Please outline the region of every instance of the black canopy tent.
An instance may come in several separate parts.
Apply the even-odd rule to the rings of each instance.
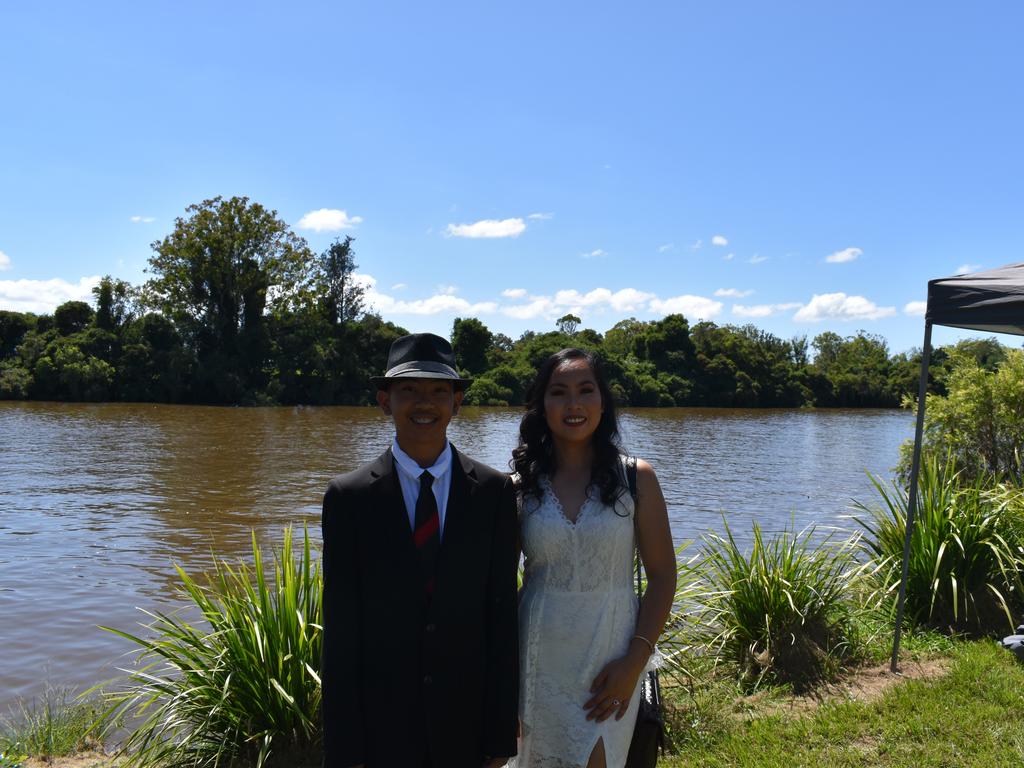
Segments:
[[[911,472],[905,537],[891,665],[891,671],[896,672],[902,625],[909,563],[909,552],[916,508],[922,435],[925,411],[929,360],[931,352],[931,331],[933,325],[938,325],[1000,333],[1024,335],[1024,261],[986,271],[929,281],[913,456]]]

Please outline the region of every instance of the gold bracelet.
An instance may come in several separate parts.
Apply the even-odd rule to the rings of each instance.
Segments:
[[[643,641],[649,647],[650,651],[650,655],[653,655],[655,651],[655,646],[650,640],[643,636],[638,634],[634,634],[631,639],[639,639]]]

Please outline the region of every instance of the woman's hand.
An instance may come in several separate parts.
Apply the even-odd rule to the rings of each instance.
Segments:
[[[633,642],[627,654],[608,663],[595,678],[591,687],[592,696],[584,705],[584,709],[589,710],[586,719],[602,722],[614,714],[617,720],[622,718],[627,710],[638,681],[646,665],[648,655],[645,650],[637,648],[638,643]]]

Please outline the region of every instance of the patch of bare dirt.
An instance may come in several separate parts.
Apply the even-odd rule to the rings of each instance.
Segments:
[[[890,672],[888,663],[857,668],[846,673],[831,684],[820,686],[810,693],[780,697],[775,693],[757,694],[745,698],[740,708],[750,713],[799,715],[812,712],[825,703],[851,701],[872,701],[882,696],[886,690],[906,680],[930,680],[943,676],[950,668],[950,659],[937,658],[917,661],[902,661],[899,675]]]
[[[63,757],[55,757],[48,760],[40,758],[30,758],[23,763],[24,768],[117,768],[118,763],[110,757],[100,752],[94,751],[87,751],[73,756]]]

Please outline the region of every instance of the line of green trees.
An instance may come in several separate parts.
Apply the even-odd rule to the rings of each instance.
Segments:
[[[407,331],[366,308],[364,286],[357,281],[353,238],[338,239],[318,255],[272,211],[243,197],[216,198],[189,206],[170,234],[152,244],[148,281],[139,287],[107,275],[93,290],[93,302],[68,301],[49,315],[0,311],[0,399],[241,404],[367,404],[373,401],[368,379],[383,370],[390,342]],[[845,338],[829,330],[812,338],[782,339],[755,327],[691,323],[679,313],[655,321],[621,320],[603,334],[581,326],[581,319],[568,313],[548,332],[527,332],[517,340],[492,332],[477,318],[456,318],[451,337],[460,368],[477,380],[466,395],[469,405],[520,405],[539,362],[551,352],[572,344],[601,354],[620,404],[635,406],[832,407],[895,407],[916,390],[920,354],[890,354],[884,338],[863,332]],[[993,338],[959,345],[986,367],[995,367],[1006,352]],[[939,349],[933,355],[931,390],[942,394],[948,350]]]

